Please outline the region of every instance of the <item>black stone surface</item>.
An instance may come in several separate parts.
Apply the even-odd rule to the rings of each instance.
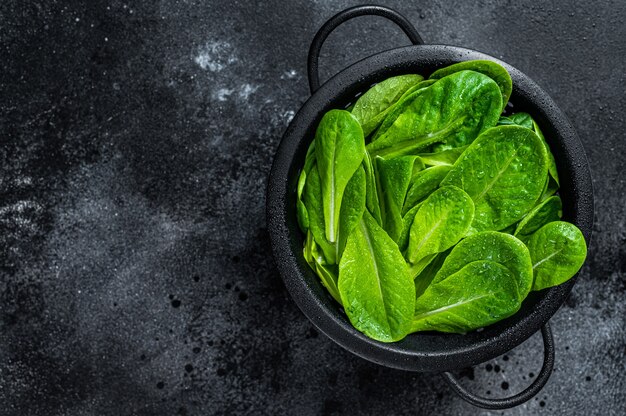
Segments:
[[[356,1],[242,2],[176,1],[0,1],[0,415],[413,414],[497,414],[473,408],[454,396],[438,376],[389,370],[353,356],[313,329],[288,296],[271,260],[264,217],[265,186],[274,151],[287,124],[307,96],[306,52],[316,29],[331,15]],[[556,371],[537,399],[504,414],[585,414],[622,415],[625,409],[626,293],[625,151],[626,3],[619,1],[490,2],[449,1],[387,2],[414,22],[426,42],[453,44],[485,51],[518,67],[545,88],[571,119],[586,147],[595,182],[596,224],[587,262],[568,301],[551,321],[557,344]],[[406,43],[399,30],[380,18],[364,17],[347,23],[329,38],[322,55],[322,79],[360,57]],[[538,334],[508,354],[459,374],[473,391],[497,397],[521,390],[540,370],[541,344]]]

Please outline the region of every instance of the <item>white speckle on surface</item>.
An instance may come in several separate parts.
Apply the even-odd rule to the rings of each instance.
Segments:
[[[223,65],[218,62],[212,62],[211,57],[208,53],[202,53],[194,58],[194,61],[204,70],[210,69],[209,70],[214,72],[219,71],[223,69]]]
[[[291,122],[291,121],[295,115],[295,112],[292,110],[288,110],[283,113],[283,118],[287,124],[288,123]]]
[[[290,69],[286,71],[281,75],[281,79],[294,79],[297,75],[297,71],[294,69]]]
[[[212,72],[218,72],[223,70],[228,65],[237,62],[237,58],[232,54],[232,47],[229,42],[210,41],[200,48],[197,55],[194,58],[194,62],[204,70],[208,70]]]
[[[43,210],[41,205],[35,201],[29,200],[20,200],[14,203],[0,207],[0,217],[9,214],[22,214],[29,210],[36,212],[42,212]]]
[[[248,99],[252,93],[253,94],[258,88],[258,86],[246,83],[242,85],[238,94],[240,98],[244,99]]]
[[[235,89],[221,88],[214,93],[214,97],[219,101],[226,101],[229,96],[233,94],[234,90]]]
[[[13,179],[13,186],[19,187],[21,186],[25,186],[32,185],[33,181],[32,177],[28,176],[22,176],[24,177],[20,177]],[[2,179],[0,179],[0,184],[2,184]]]

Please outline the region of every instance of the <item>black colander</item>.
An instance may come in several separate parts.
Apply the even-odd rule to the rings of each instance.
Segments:
[[[386,344],[368,338],[353,327],[339,305],[333,300],[306,262],[303,256],[303,237],[296,218],[296,190],[299,173],[318,124],[325,112],[334,108],[343,108],[374,84],[392,76],[416,72],[426,77],[435,70],[461,61],[481,59],[497,62],[508,70],[513,81],[513,90],[509,105],[516,111],[527,111],[539,124],[555,157],[560,179],[560,195],[563,205],[563,219],[581,228],[586,241],[590,242],[593,219],[593,198],[591,176],[584,150],[571,124],[548,95],[527,76],[510,65],[486,54],[460,47],[443,45],[424,45],[418,33],[408,20],[389,8],[378,6],[358,6],[341,12],[326,22],[315,36],[309,52],[308,71],[311,96],[297,113],[286,130],[276,154],[269,179],[267,194],[267,222],[276,264],[288,290],[299,307],[318,329],[344,348],[361,357],[384,366],[420,372],[441,372],[449,385],[466,400],[477,406],[494,409],[513,407],[530,399],[542,389],[551,374],[554,358],[554,347],[548,321],[565,300],[576,281],[576,276],[559,286],[537,292],[531,292],[515,315],[483,329],[463,335],[430,332],[411,334],[399,342]],[[366,58],[348,67],[320,86],[318,75],[318,56],[324,40],[340,24],[354,17],[363,15],[376,15],[385,17],[399,25],[415,45],[385,51]],[[505,399],[489,399],[476,396],[462,388],[449,371],[477,364],[497,357],[515,347],[540,329],[544,339],[544,361],[542,369],[531,385],[521,393]]]

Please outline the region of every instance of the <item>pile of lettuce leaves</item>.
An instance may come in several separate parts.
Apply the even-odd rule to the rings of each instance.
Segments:
[[[559,179],[553,155],[537,123],[526,112],[502,115],[512,91],[512,80],[504,67],[489,61],[467,61],[436,70],[428,79],[416,74],[394,76],[376,84],[358,98],[348,109],[333,109],[323,115],[307,153],[297,186],[297,218],[305,237],[304,257],[333,298],[341,304],[354,328],[381,342],[395,342],[416,331],[463,333],[493,324],[516,313],[531,290],[537,291],[561,284],[579,272],[588,252],[583,235],[575,225],[561,220],[563,208],[558,194]]]

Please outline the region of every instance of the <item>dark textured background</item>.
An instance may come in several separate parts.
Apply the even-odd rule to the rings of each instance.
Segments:
[[[271,259],[264,216],[265,186],[273,156],[285,127],[308,95],[305,65],[307,49],[316,29],[335,12],[356,2],[306,1],[228,2],[204,1],[3,1],[0,11],[0,415],[37,415],[376,414],[483,414],[455,397],[438,376],[385,369],[351,355],[317,332],[289,298]],[[552,1],[462,1],[389,2],[416,24],[426,42],[453,44],[481,50],[509,62],[536,80],[571,118],[590,157],[596,196],[596,224],[588,260],[568,301],[552,319],[557,348],[555,373],[537,398],[505,414],[623,414],[626,401],[625,360],[625,311],[626,237],[623,156],[625,152],[626,2]],[[380,18],[364,17],[347,23],[329,38],[322,55],[322,78],[362,56],[407,43],[397,28]],[[541,338],[537,335],[505,356],[461,373],[467,387],[495,397],[521,390],[538,371],[541,361]]]

